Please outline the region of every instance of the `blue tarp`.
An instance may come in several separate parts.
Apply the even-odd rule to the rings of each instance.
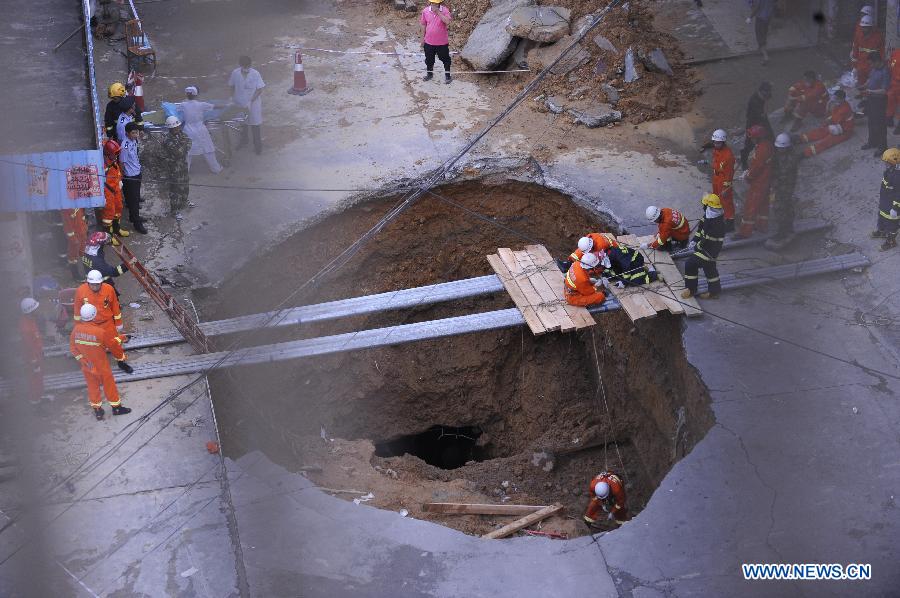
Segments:
[[[105,205],[102,156],[100,150],[82,150],[20,155],[0,156],[0,212],[15,212],[40,211],[95,207],[101,207]]]

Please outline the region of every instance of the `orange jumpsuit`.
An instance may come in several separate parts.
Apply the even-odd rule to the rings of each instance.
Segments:
[[[832,109],[829,118],[822,126],[811,130],[801,136],[801,142],[813,144],[804,149],[804,156],[809,157],[814,156],[829,148],[849,139],[852,135],[854,127],[854,114],[848,102],[844,101]],[[840,125],[844,131],[839,135],[832,135],[829,130],[829,125]]]
[[[754,230],[766,233],[768,225],[769,193],[771,180],[774,147],[770,138],[759,141],[754,149],[750,162],[747,177],[750,183],[749,189],[744,207],[741,224],[738,235],[742,237],[749,237]]]
[[[43,357],[43,340],[38,328],[36,319],[32,316],[27,314],[21,314],[19,324],[19,331],[22,343],[22,355],[26,365],[26,374],[28,385],[28,398],[31,403],[36,403],[40,401],[44,388],[42,369]]]
[[[824,117],[827,111],[827,104],[829,97],[827,90],[822,82],[817,80],[810,84],[804,79],[793,84],[788,91],[788,99],[784,109],[785,114],[792,114],[800,120],[809,114],[819,118]]]
[[[80,309],[82,305],[89,303],[97,309],[97,314],[93,322],[102,327],[112,336],[116,336],[123,326],[121,312],[114,288],[107,283],[102,283],[99,291],[95,293],[86,282],[76,289],[74,300],[74,320],[80,321]]]
[[[624,485],[619,477],[611,472],[603,472],[592,479],[590,485],[590,493],[592,497],[583,516],[584,521],[590,524],[595,523],[604,511],[612,514],[616,523],[627,521],[628,517]],[[601,499],[595,495],[595,486],[601,482],[605,482],[609,485],[610,491],[606,499]]]
[[[733,151],[726,144],[720,149],[713,148],[712,159],[713,177],[712,181],[713,193],[719,196],[724,210],[724,218],[727,220],[734,220],[735,212],[733,193],[733,182],[735,167],[735,157]]]
[[[593,239],[593,246],[591,250],[592,253],[597,253],[602,250],[604,251],[612,247],[617,247],[618,245],[613,236],[608,233],[589,233],[585,236]],[[568,260],[571,262],[578,262],[584,254],[580,249],[577,249],[569,255]]]
[[[876,52],[884,56],[884,35],[875,27],[863,27],[857,25],[854,35],[851,52],[855,61],[854,66],[857,72],[857,85],[861,87],[866,83],[872,68],[869,58],[870,55]]]
[[[85,217],[84,209],[80,208],[75,209],[61,210],[61,214],[63,223],[63,229],[67,238],[67,260],[70,265],[77,265],[80,260],[81,253],[86,243],[88,227]]]
[[[106,174],[104,189],[106,203],[101,213],[103,227],[107,229],[112,226],[114,220],[120,219],[123,211],[123,195],[121,183],[121,168],[117,160],[110,162],[109,158],[106,158],[106,166],[105,170]]]
[[[690,226],[688,220],[680,211],[670,208],[661,208],[661,218],[658,227],[658,232],[656,238],[649,246],[655,249],[665,245],[669,242],[670,238],[679,241],[687,241],[690,235]]]
[[[585,307],[596,304],[602,303],[605,299],[605,294],[594,287],[590,280],[590,276],[580,263],[576,261],[570,267],[565,277],[564,283],[566,302],[571,305]]]
[[[102,385],[109,406],[116,407],[120,405],[120,399],[107,356],[107,351],[111,353],[116,360],[121,361],[126,360],[121,337],[109,333],[105,327],[93,322],[76,322],[70,337],[70,350],[75,359],[79,361],[88,389],[88,396],[91,406],[96,409],[101,407],[102,399],[100,389]]]
[[[886,116],[890,119],[894,118],[897,108],[900,107],[900,48],[894,49],[890,57],[889,65],[891,76],[891,80],[887,96]]]

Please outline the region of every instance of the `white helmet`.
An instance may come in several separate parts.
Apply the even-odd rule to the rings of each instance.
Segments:
[[[170,129],[175,128],[181,125],[182,123],[177,116],[172,115],[167,117],[165,122],[165,126]]]
[[[82,322],[87,322],[93,321],[97,314],[97,310],[95,306],[88,303],[81,306],[79,314]]]
[[[581,237],[578,242],[578,249],[585,253],[590,252],[594,244],[593,240],[589,237]]]
[[[860,21],[860,25],[863,27],[870,27],[874,25],[874,18],[870,15],[863,15]]]
[[[589,252],[584,254],[580,260],[581,265],[586,269],[591,269],[596,267],[599,265],[600,261],[599,257],[595,254]]]
[[[87,275],[86,279],[87,283],[92,284],[99,284],[103,282],[103,277],[101,273],[97,270],[90,270]]]
[[[725,142],[727,138],[726,132],[722,129],[716,129],[711,136],[711,140],[715,142]]]
[[[23,314],[29,314],[35,311],[39,306],[39,302],[34,299],[35,298],[27,297],[22,299],[20,303],[20,309]]]
[[[874,13],[874,8],[869,5],[868,5],[861,7],[860,12],[864,15],[872,16]]]
[[[647,219],[652,222],[656,222],[659,217],[660,217],[661,211],[660,207],[650,205],[646,209],[645,215]]]
[[[785,133],[780,133],[776,138],[774,143],[775,147],[780,148],[786,148],[791,147],[791,139],[789,134]]]
[[[603,499],[607,498],[609,496],[610,488],[608,482],[600,482],[595,485],[594,492],[598,498]]]

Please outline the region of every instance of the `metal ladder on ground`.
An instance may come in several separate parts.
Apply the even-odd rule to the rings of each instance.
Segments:
[[[127,266],[132,274],[155,302],[164,312],[184,338],[200,353],[210,353],[215,351],[214,347],[191,316],[173,296],[164,290],[159,283],[125,244],[120,242],[118,246],[112,246],[113,250]]]

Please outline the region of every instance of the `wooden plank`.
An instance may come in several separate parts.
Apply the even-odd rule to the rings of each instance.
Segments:
[[[496,530],[482,536],[482,538],[495,539],[507,537],[517,531],[553,515],[562,510],[563,506],[559,504],[546,507],[519,519]]]
[[[543,334],[547,331],[538,315],[527,299],[523,294],[521,289],[514,279],[514,278],[500,258],[496,255],[488,255],[487,258],[490,264],[497,274],[505,288],[521,313],[526,323],[533,334],[538,335]]]
[[[702,311],[695,298],[684,299],[681,296],[681,291],[676,289],[685,287],[683,276],[675,265],[671,255],[667,251],[645,250],[644,254],[662,276],[672,296],[666,300],[670,313],[679,314],[684,314],[690,317],[701,315]],[[654,234],[641,237],[634,237],[638,245],[644,242],[652,242]],[[675,289],[671,288],[674,284]]]
[[[528,302],[534,309],[541,321],[546,331],[554,331],[558,329],[559,325],[557,320],[553,315],[537,307],[543,302],[539,293],[535,290],[511,249],[507,248],[499,248],[497,254],[511,274],[514,282],[518,285]]]
[[[528,250],[513,253],[523,270],[528,272],[529,281],[541,297],[543,305],[541,309],[552,315],[557,321],[562,332],[567,332],[575,329],[575,325],[569,317],[556,294],[544,278],[528,252]]]
[[[612,286],[612,291],[632,321],[645,318],[656,317],[657,311],[643,295],[643,291],[638,287],[627,287],[623,289],[618,289]]]
[[[495,515],[514,515],[521,516],[530,514],[546,507],[547,506],[500,504],[476,504],[454,503],[423,503],[423,510],[427,512],[449,514]]]
[[[593,326],[596,322],[586,308],[570,305],[565,301],[564,276],[557,266],[554,259],[544,245],[527,245],[526,249],[530,254],[534,262],[540,269],[542,275],[563,305],[567,313],[577,329]]]

